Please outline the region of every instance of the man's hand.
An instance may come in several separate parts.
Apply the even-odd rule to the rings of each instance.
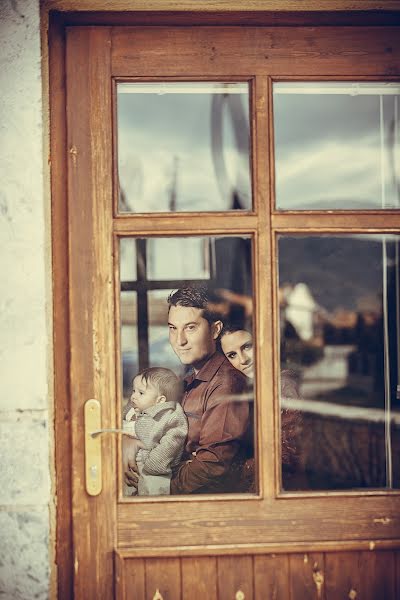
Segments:
[[[124,477],[125,482],[128,486],[137,488],[139,476],[136,460],[137,451],[144,446],[140,440],[128,437],[129,436],[123,436],[122,445],[122,458]]]

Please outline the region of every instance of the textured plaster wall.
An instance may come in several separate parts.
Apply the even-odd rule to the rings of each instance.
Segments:
[[[51,332],[47,317],[49,301],[48,294],[50,274],[47,244],[43,177],[42,124],[42,105],[39,0],[0,0],[0,230],[1,248],[0,259],[1,281],[0,306],[0,454],[0,597],[13,600],[49,597],[49,542],[50,504],[49,405],[48,372]]]

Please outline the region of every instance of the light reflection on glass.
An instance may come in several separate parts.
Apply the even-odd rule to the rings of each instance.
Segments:
[[[153,280],[197,279],[201,280],[210,278],[210,246],[209,241],[205,238],[153,238],[147,241],[147,273],[148,279]],[[160,260],[160,257],[166,257],[166,260]]]
[[[276,205],[278,209],[289,210],[348,209],[387,209],[400,208],[400,87],[399,83],[305,82],[275,83],[273,88],[274,120]]]
[[[161,83],[118,83],[117,88],[119,203],[119,213],[145,212],[251,210],[249,102],[248,83],[185,82]]]
[[[299,417],[296,424],[297,464],[283,471],[283,489],[288,490],[348,489],[365,488],[400,488],[400,468],[398,456],[400,452],[399,337],[399,248],[400,236],[368,235],[344,236],[279,236],[279,292],[281,348],[281,368],[299,388],[298,395],[282,392],[282,408],[296,412]],[[285,437],[284,422],[282,432]]]

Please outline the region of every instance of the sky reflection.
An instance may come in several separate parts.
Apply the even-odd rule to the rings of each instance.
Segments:
[[[400,87],[396,84],[386,84],[369,82],[367,86],[356,92],[349,83],[303,83],[299,84],[274,84],[274,134],[275,138],[276,202],[278,209],[357,209],[396,208],[400,206],[399,189],[399,140],[400,136],[399,117],[399,105]]]

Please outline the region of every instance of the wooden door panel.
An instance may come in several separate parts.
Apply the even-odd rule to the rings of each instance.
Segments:
[[[369,600],[374,600],[378,598],[384,600],[396,600],[395,581],[395,558],[394,553],[390,551],[374,552],[359,552],[360,595],[360,597]]]
[[[324,566],[324,553],[305,553],[303,554],[290,554],[289,561],[290,597],[295,599],[308,600],[323,600],[324,586],[323,580]]]
[[[145,563],[144,559],[138,558],[128,559],[125,566],[124,588],[124,592],[123,596],[124,600],[146,600],[146,578]]]
[[[372,600],[380,599],[385,600],[394,600],[398,597],[396,593],[396,557],[393,551],[367,551],[365,552],[353,552],[327,553],[325,560],[325,572],[326,600],[339,600],[346,598]]]
[[[164,600],[169,598],[185,600],[248,600],[252,598],[256,600],[343,600],[397,600],[400,583],[396,564],[400,552],[375,550],[366,552],[352,551],[299,554],[286,554],[246,556],[242,555],[148,559],[117,558],[117,600],[154,600],[154,596],[160,600],[156,590]]]
[[[251,600],[254,598],[253,589],[253,556],[223,556],[217,558],[218,580],[218,600],[229,600],[233,599],[242,600]]]
[[[182,558],[181,562],[182,580],[182,598],[189,598],[192,600],[218,600],[217,589],[217,561],[216,557],[195,557],[193,558]]]
[[[167,558],[163,559],[147,559],[145,563],[145,574],[146,600],[181,600],[181,583],[180,560],[177,558]]]
[[[288,555],[282,554],[270,555],[254,556],[254,595],[255,599],[260,598],[266,598],[276,600],[287,600],[289,597],[289,560]]]
[[[101,592],[103,598],[111,598],[113,593],[113,568],[112,555],[114,547],[116,518],[115,439],[102,438],[103,467],[101,495],[88,496],[85,483],[83,406],[88,399],[95,398],[100,401],[102,409],[102,426],[107,427],[114,420],[115,404],[110,398],[115,398],[114,365],[114,337],[112,239],[111,133],[110,45],[108,28],[73,28],[68,31],[66,55],[67,94],[69,238],[70,256],[69,260],[70,354],[71,388],[72,505],[75,581],[75,598],[95,598]]]
[[[181,546],[192,545],[194,528],[196,531],[196,545],[208,545],[211,536],[214,543],[240,545],[248,540],[252,543],[263,544],[289,543],[296,541],[304,542],[342,540],[359,540],[361,544],[366,538],[366,529],[377,515],[384,514],[391,522],[390,530],[385,523],[379,522],[373,524],[373,539],[400,539],[399,499],[395,496],[349,496],[340,498],[340,503],[335,496],[326,495],[305,500],[300,498],[282,498],[265,508],[263,502],[255,499],[249,502],[248,508],[243,508],[244,501],[218,498],[218,502],[205,503],[192,497],[190,502],[180,500],[180,519],[176,520],[176,505],[172,503],[164,503],[162,509],[151,511],[145,503],[136,504],[134,509],[135,519],[132,519],[132,504],[122,503],[118,505],[118,533],[119,547],[125,549],[138,546],[145,547],[169,547],[173,538],[175,544]],[[296,514],[296,526],[290,526],[288,515]],[[246,541],[242,534],[246,531]]]
[[[343,598],[350,598],[355,594],[359,595],[360,587],[359,556],[357,552],[341,552],[339,553],[327,553],[325,559],[325,578],[326,600],[340,600]]]

